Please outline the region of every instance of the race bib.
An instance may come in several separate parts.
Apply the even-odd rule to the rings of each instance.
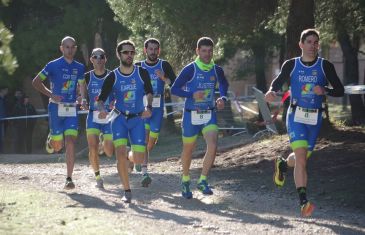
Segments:
[[[159,108],[161,103],[160,104],[161,100],[161,96],[162,95],[158,94],[153,96],[152,107]]]
[[[58,116],[63,117],[76,117],[77,114],[76,109],[76,104],[72,103],[59,103],[58,106]]]
[[[300,123],[312,125],[316,125],[317,124],[318,116],[318,109],[312,109],[304,108],[297,106],[295,112],[294,117],[294,121]]]
[[[102,119],[99,118],[99,113],[101,112],[97,111],[93,111],[93,122],[100,124],[105,124],[109,123],[108,116],[106,118]]]
[[[212,114],[211,110],[204,110],[200,111],[191,111],[191,116],[192,124],[195,125],[200,125],[208,123],[211,119]]]

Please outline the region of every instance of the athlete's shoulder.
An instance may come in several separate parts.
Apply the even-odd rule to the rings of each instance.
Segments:
[[[83,69],[85,69],[85,65],[80,62],[79,62],[75,60],[72,62],[77,66]]]

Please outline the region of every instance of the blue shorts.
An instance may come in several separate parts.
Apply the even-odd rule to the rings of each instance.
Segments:
[[[86,130],[87,134],[93,134],[98,135],[101,133],[103,133],[105,140],[105,137],[110,136],[110,141],[112,136],[111,125],[110,123],[104,124],[93,122],[93,111],[89,110],[86,121]]]
[[[182,127],[182,133],[183,143],[191,143],[195,142],[199,133],[201,132],[204,134],[207,132],[213,131],[217,132],[218,130],[216,112],[215,110],[212,110],[212,115],[210,120],[208,123],[200,125],[193,125],[191,119],[191,111],[189,111],[185,110],[183,114]]]
[[[289,136],[290,144],[292,149],[294,150],[298,148],[307,148],[310,154],[313,150],[315,146],[318,135],[319,134],[322,122],[322,114],[321,110],[318,114],[317,124],[316,125],[312,125],[300,123],[294,121],[294,116],[295,112],[293,108],[289,107],[287,114],[286,124]]]
[[[144,120],[139,116],[134,117],[127,120],[127,119],[124,115],[120,114],[117,118],[112,121],[111,125],[113,137],[114,147],[118,147],[122,145],[127,145],[128,141],[128,137],[130,139],[132,151],[139,152],[145,152],[146,149],[145,132]]]
[[[78,116],[72,117],[59,117],[58,114],[58,104],[53,103],[49,103],[48,105],[49,123],[50,132],[53,140],[54,140],[58,141],[63,139],[63,135],[77,136],[78,132]]]
[[[160,132],[163,119],[164,108],[153,108],[152,111],[152,115],[150,118],[146,119],[145,120],[145,128],[150,131],[150,136],[156,138],[158,138]]]

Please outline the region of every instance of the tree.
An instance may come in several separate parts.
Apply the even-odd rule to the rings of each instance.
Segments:
[[[115,48],[118,36],[126,37],[130,34],[127,29],[113,19],[114,15],[106,2],[97,0],[82,0],[76,1],[62,0],[58,1],[46,0],[18,0],[10,3],[7,8],[0,8],[0,13],[3,18],[5,24],[15,35],[12,45],[13,52],[18,59],[21,69],[16,70],[12,77],[14,82],[13,86],[21,86],[24,79],[28,79],[35,76],[49,60],[59,57],[61,55],[58,47],[62,38],[67,35],[73,36],[77,41],[79,49],[75,59],[89,66],[89,54],[95,44],[95,37],[100,38],[103,46],[108,55],[108,66],[112,67],[119,63],[115,58]]]
[[[319,25],[329,33],[329,37],[336,38],[340,45],[343,53],[344,61],[344,83],[350,85],[359,84],[359,69],[358,56],[360,44],[360,39],[364,32],[363,24],[365,20],[365,3],[359,0],[353,1],[348,0],[344,1],[328,1],[330,0],[318,3],[318,19]],[[365,105],[361,95],[350,95],[349,97],[351,108],[353,125],[365,124]]]
[[[13,54],[12,53],[10,46],[11,41],[13,40],[13,36],[11,32],[8,30],[0,19],[0,83],[8,86],[8,79],[5,79],[6,75],[10,75],[14,73],[15,70],[18,66],[17,61]],[[0,3],[1,8],[2,7],[6,7],[9,3],[9,1],[3,0]]]

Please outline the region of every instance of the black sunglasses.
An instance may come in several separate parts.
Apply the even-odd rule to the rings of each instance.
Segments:
[[[93,55],[92,58],[95,59],[105,59],[105,55]]]
[[[125,55],[129,55],[127,54],[134,55],[135,55],[135,51],[123,51],[119,52]]]

